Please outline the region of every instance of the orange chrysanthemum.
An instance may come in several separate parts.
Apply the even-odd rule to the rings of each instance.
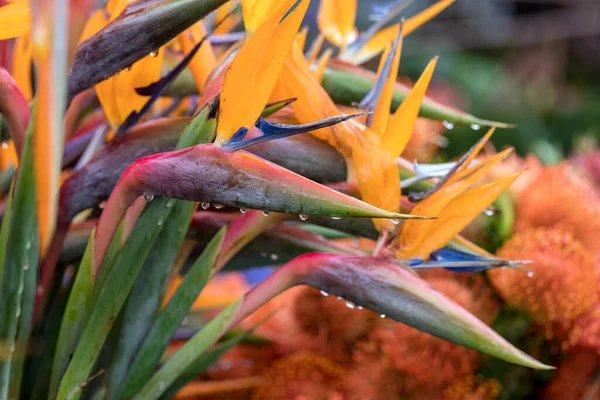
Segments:
[[[500,393],[501,388],[498,381],[491,379],[484,379],[474,376],[468,376],[453,384],[443,391],[442,398],[445,400],[493,400],[497,398]]]
[[[534,273],[530,278],[522,271],[510,268],[503,268],[490,271],[489,275],[493,284],[507,303],[526,310],[539,322],[556,321],[568,321],[591,308],[597,299],[596,286],[598,275],[592,255],[585,248],[570,232],[561,229],[541,228],[527,230],[513,236],[497,253],[500,258],[511,260],[531,259],[535,262],[527,267]]]
[[[415,393],[417,389],[417,382],[413,377],[406,373],[395,368],[394,363],[387,354],[382,353],[378,345],[375,341],[364,341],[357,344],[353,356],[353,366],[348,371],[343,379],[344,392],[347,400],[361,400],[365,399],[376,400],[382,400],[402,398]]]
[[[321,337],[323,346],[319,352],[338,361],[346,361],[349,356],[351,347],[356,340],[366,336],[370,332],[379,316],[370,310],[356,308],[351,303],[349,308],[345,301],[339,299],[334,296],[324,296],[316,289],[306,287],[299,295],[294,305],[294,314],[302,331],[306,334],[313,337]]]
[[[545,400],[567,400],[594,399],[598,399],[598,393],[593,397],[593,381],[599,370],[600,366],[600,355],[589,352],[575,352],[567,355],[565,359],[561,362],[554,376],[543,392],[542,398]],[[591,397],[585,397],[591,395]]]
[[[235,346],[216,361],[207,369],[206,374],[210,380],[236,379],[262,375],[270,365],[278,359],[279,355],[277,349],[270,343],[259,343],[257,344],[243,344]]]
[[[340,379],[343,375],[343,369],[338,365],[323,357],[310,353],[299,353],[275,362],[264,376],[262,384],[255,390],[252,399],[257,400],[279,400],[286,399],[295,400],[312,399],[335,400],[344,400],[340,388]]]
[[[546,167],[541,170],[536,178],[517,199],[517,220],[515,228],[518,232],[534,227],[551,227],[558,226],[562,228],[571,230],[579,241],[596,256],[600,256],[600,196],[591,183],[580,176],[569,164],[564,163],[557,166]]]
[[[389,355],[397,369],[413,376],[419,384],[428,387],[437,387],[449,385],[462,377],[473,374],[479,364],[480,356],[476,351],[454,344],[425,333],[406,325],[397,323],[388,326],[386,321],[372,332],[372,338],[380,342],[382,351]],[[428,280],[433,286],[471,312],[478,309],[478,300],[464,283],[444,277],[435,277]]]

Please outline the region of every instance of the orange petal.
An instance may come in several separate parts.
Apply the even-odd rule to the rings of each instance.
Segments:
[[[249,33],[253,33],[262,25],[274,15],[281,15],[279,10],[281,5],[286,4],[286,9],[290,9],[291,3],[285,0],[284,1],[276,0],[241,0],[242,6],[243,18],[246,30]]]
[[[296,36],[295,41],[296,45],[301,49],[303,50],[305,48],[308,31],[308,27],[303,27]]]
[[[435,221],[433,228],[429,230],[426,238],[419,243],[418,249],[408,257],[417,257],[415,256],[427,257],[431,252],[444,246],[451,240],[499,196],[517,179],[520,173],[510,176],[499,179],[490,183],[467,190],[454,198],[445,208]]]
[[[307,61],[309,65],[311,65],[315,62],[324,42],[324,38],[323,35],[319,34],[315,39],[312,44],[308,54],[307,55]]]
[[[461,167],[457,171],[457,172],[454,176],[450,177],[449,182],[458,180],[460,177],[460,172],[468,168],[473,160],[477,157],[496,129],[492,127],[488,131],[480,141],[476,145],[471,151],[471,152]]]
[[[4,40],[14,38],[28,33],[31,27],[31,14],[29,0],[17,0],[0,7],[0,40]]]
[[[456,1],[454,0],[442,0],[429,7],[425,10],[414,16],[406,20],[404,24],[403,33],[405,37],[432,19]]]
[[[315,67],[314,66],[313,74],[314,78],[319,82],[321,82],[322,81],[325,70],[333,53],[332,49],[327,49],[321,56],[318,61]]]
[[[416,257],[421,254],[420,250],[423,242],[429,240],[429,236],[436,228],[439,217],[452,201],[455,198],[462,194],[471,184],[470,182],[456,182],[452,184],[447,184],[443,186],[424,200],[420,202],[413,208],[412,213],[417,215],[438,216],[437,220],[426,220],[419,224],[410,223],[410,221],[404,221],[402,226],[398,232],[394,246],[399,257],[408,258]],[[424,256],[428,257],[429,253]]]
[[[344,59],[355,64],[361,64],[383,51],[388,44],[396,38],[400,24],[396,24],[382,30],[365,43],[360,50],[355,53],[347,55]],[[455,0],[441,0],[420,13],[406,20],[403,25],[403,36],[407,36],[414,31],[436,16],[446,8],[452,4]]]
[[[357,7],[357,0],[321,0],[317,17],[317,21],[319,29],[325,38],[330,42],[341,48],[345,48],[357,38],[357,31],[355,27],[355,23]]]
[[[382,136],[386,130],[389,119],[392,99],[394,93],[394,89],[397,79],[401,53],[402,49],[402,39],[401,37],[396,49],[389,74],[384,84],[379,100],[375,109],[370,129]],[[388,46],[381,59],[379,67],[378,74],[383,73],[383,68],[389,52],[392,48]]]
[[[228,33],[240,23],[241,19],[238,15],[233,15],[228,17],[228,14],[237,7],[239,2],[231,0],[230,1],[218,8],[215,14],[215,22],[219,22],[224,20],[214,31],[215,34],[223,34]],[[226,20],[223,19],[227,17],[227,18]]]
[[[437,62],[437,56],[429,62],[429,63],[419,79],[411,91],[398,108],[389,122],[385,132],[382,137],[382,146],[395,157],[399,156],[406,146],[412,134],[415,123],[417,119],[421,104],[426,92]]]
[[[277,13],[264,23],[243,45],[225,74],[221,96],[216,143],[222,143],[230,139],[237,130],[243,127],[248,128],[254,125],[268,101],[291,48],[309,3],[309,0],[301,0],[292,12],[281,20],[295,2],[289,0],[280,3]]]
[[[107,25],[108,21],[105,10],[100,9],[93,13],[92,15],[87,21],[80,36],[80,43],[86,40],[98,32],[102,29]]]
[[[31,72],[33,45],[30,35],[24,35],[17,38],[15,41],[12,58],[11,74],[20,89],[27,100],[31,100],[33,96],[31,77]]]
[[[189,66],[200,93],[201,93],[208,77],[217,65],[217,60],[210,42],[206,40],[192,59]],[[182,48],[184,54],[189,53],[196,44],[207,34],[202,21],[200,21],[178,36],[178,41]]]

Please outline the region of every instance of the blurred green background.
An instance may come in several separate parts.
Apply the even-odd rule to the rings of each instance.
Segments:
[[[518,124],[515,129],[498,131],[494,138],[494,144],[499,148],[509,144],[515,146],[519,154],[536,153],[544,162],[552,163],[580,148],[593,146],[600,137],[600,0],[458,0],[452,6],[404,40],[400,74],[415,80],[433,55],[440,57],[432,86],[448,91],[448,84],[453,98],[459,98],[459,104],[454,104],[480,117]],[[456,127],[445,135],[450,141],[443,151],[450,158],[466,150],[483,133],[466,127]],[[398,1],[359,0],[357,24],[362,31],[372,22],[375,7]],[[432,4],[435,0],[414,0],[401,15],[410,16]],[[314,3],[307,20],[315,21],[316,9]],[[377,67],[377,59],[365,65],[373,70]],[[316,27],[311,27],[312,34],[316,32]]]

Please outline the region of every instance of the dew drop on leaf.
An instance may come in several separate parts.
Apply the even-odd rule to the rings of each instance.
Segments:
[[[444,126],[447,130],[452,130],[454,128],[454,124],[452,122],[445,120],[442,122]]]

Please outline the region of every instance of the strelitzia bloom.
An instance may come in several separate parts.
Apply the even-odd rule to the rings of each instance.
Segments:
[[[466,227],[472,220],[480,214],[502,193],[517,179],[520,173],[516,173],[483,183],[482,178],[486,177],[490,170],[512,152],[510,148],[476,163],[473,162],[493,132],[493,128],[467,153],[450,173],[438,183],[434,190],[430,190],[423,198],[416,197],[417,203],[411,211],[418,215],[436,215],[437,219],[423,222],[422,224],[403,223],[390,247],[398,257],[405,258],[421,257],[426,258],[434,251],[444,246]]]
[[[355,64],[362,64],[385,50],[388,45],[399,35],[400,24],[396,24],[384,29],[386,23],[405,7],[405,3],[394,6],[389,10],[385,10],[381,20],[377,21],[366,31],[360,34],[355,26],[357,6],[357,0],[321,0],[317,20],[320,33],[329,41],[341,49],[340,59]],[[451,5],[456,0],[441,0],[420,13],[406,20],[402,27],[402,35],[407,36]]]
[[[147,101],[147,97],[137,94],[135,88],[145,87],[159,80],[164,52],[162,49],[158,49],[142,59],[136,62],[128,68],[102,82],[98,83],[95,87],[98,98],[100,102],[113,131],[116,131],[132,112],[139,111]],[[87,22],[81,35],[80,42],[84,41],[101,30],[123,12],[131,0],[110,0],[105,7],[96,11]]]

